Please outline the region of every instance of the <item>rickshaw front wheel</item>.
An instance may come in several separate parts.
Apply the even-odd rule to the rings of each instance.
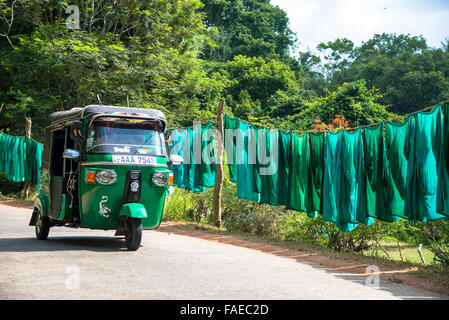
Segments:
[[[45,216],[43,216],[41,211],[38,211],[38,214],[36,218],[35,232],[38,240],[46,240],[48,236],[51,224],[49,217]]]
[[[129,251],[136,251],[140,246],[142,235],[142,223],[140,218],[129,218],[128,223],[128,230],[125,234],[125,243],[128,250]]]

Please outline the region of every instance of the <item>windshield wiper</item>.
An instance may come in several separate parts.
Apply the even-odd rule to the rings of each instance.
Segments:
[[[156,131],[154,132],[148,136],[148,137],[142,145],[136,149],[136,151],[132,154],[135,155],[136,155],[139,150],[145,145],[146,145],[146,143],[158,132]]]

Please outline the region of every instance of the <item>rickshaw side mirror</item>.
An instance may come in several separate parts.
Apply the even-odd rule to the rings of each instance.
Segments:
[[[66,149],[63,153],[63,158],[66,159],[75,160],[75,161],[79,160],[80,153],[76,150],[70,149]]]
[[[183,157],[179,155],[171,155],[170,158],[170,164],[173,165],[181,165],[183,162]]]
[[[83,137],[82,133],[83,127],[83,123],[80,121],[74,121],[71,123],[70,130],[70,138],[75,141],[78,141],[82,139]]]

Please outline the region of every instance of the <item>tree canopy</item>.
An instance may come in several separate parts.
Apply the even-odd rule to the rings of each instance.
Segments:
[[[213,120],[218,103],[223,97],[226,101],[226,111],[245,119],[264,119],[281,128],[313,129],[315,119],[329,123],[339,114],[352,126],[383,120],[396,114],[405,114],[446,99],[449,95],[449,52],[446,39],[442,39],[441,48],[430,48],[422,36],[387,34],[377,34],[359,46],[345,38],[318,44],[317,50],[323,55],[319,56],[310,51],[298,53],[296,35],[290,30],[287,13],[267,0],[127,0],[122,1],[84,0],[74,1],[79,11],[79,29],[67,27],[75,11],[68,10],[69,2],[60,0],[1,0],[0,35],[0,130],[15,135],[23,135],[25,114],[33,119],[33,137],[41,139],[46,119],[51,112],[97,103],[97,96],[106,104],[160,109],[166,113],[170,126],[186,126],[196,119]]]

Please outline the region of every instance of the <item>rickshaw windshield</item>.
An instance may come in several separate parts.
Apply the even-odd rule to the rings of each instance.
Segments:
[[[166,156],[164,136],[159,125],[150,121],[137,119],[113,118],[101,118],[94,121],[87,134],[86,145],[86,149],[87,153],[113,154],[137,154],[141,155]]]

